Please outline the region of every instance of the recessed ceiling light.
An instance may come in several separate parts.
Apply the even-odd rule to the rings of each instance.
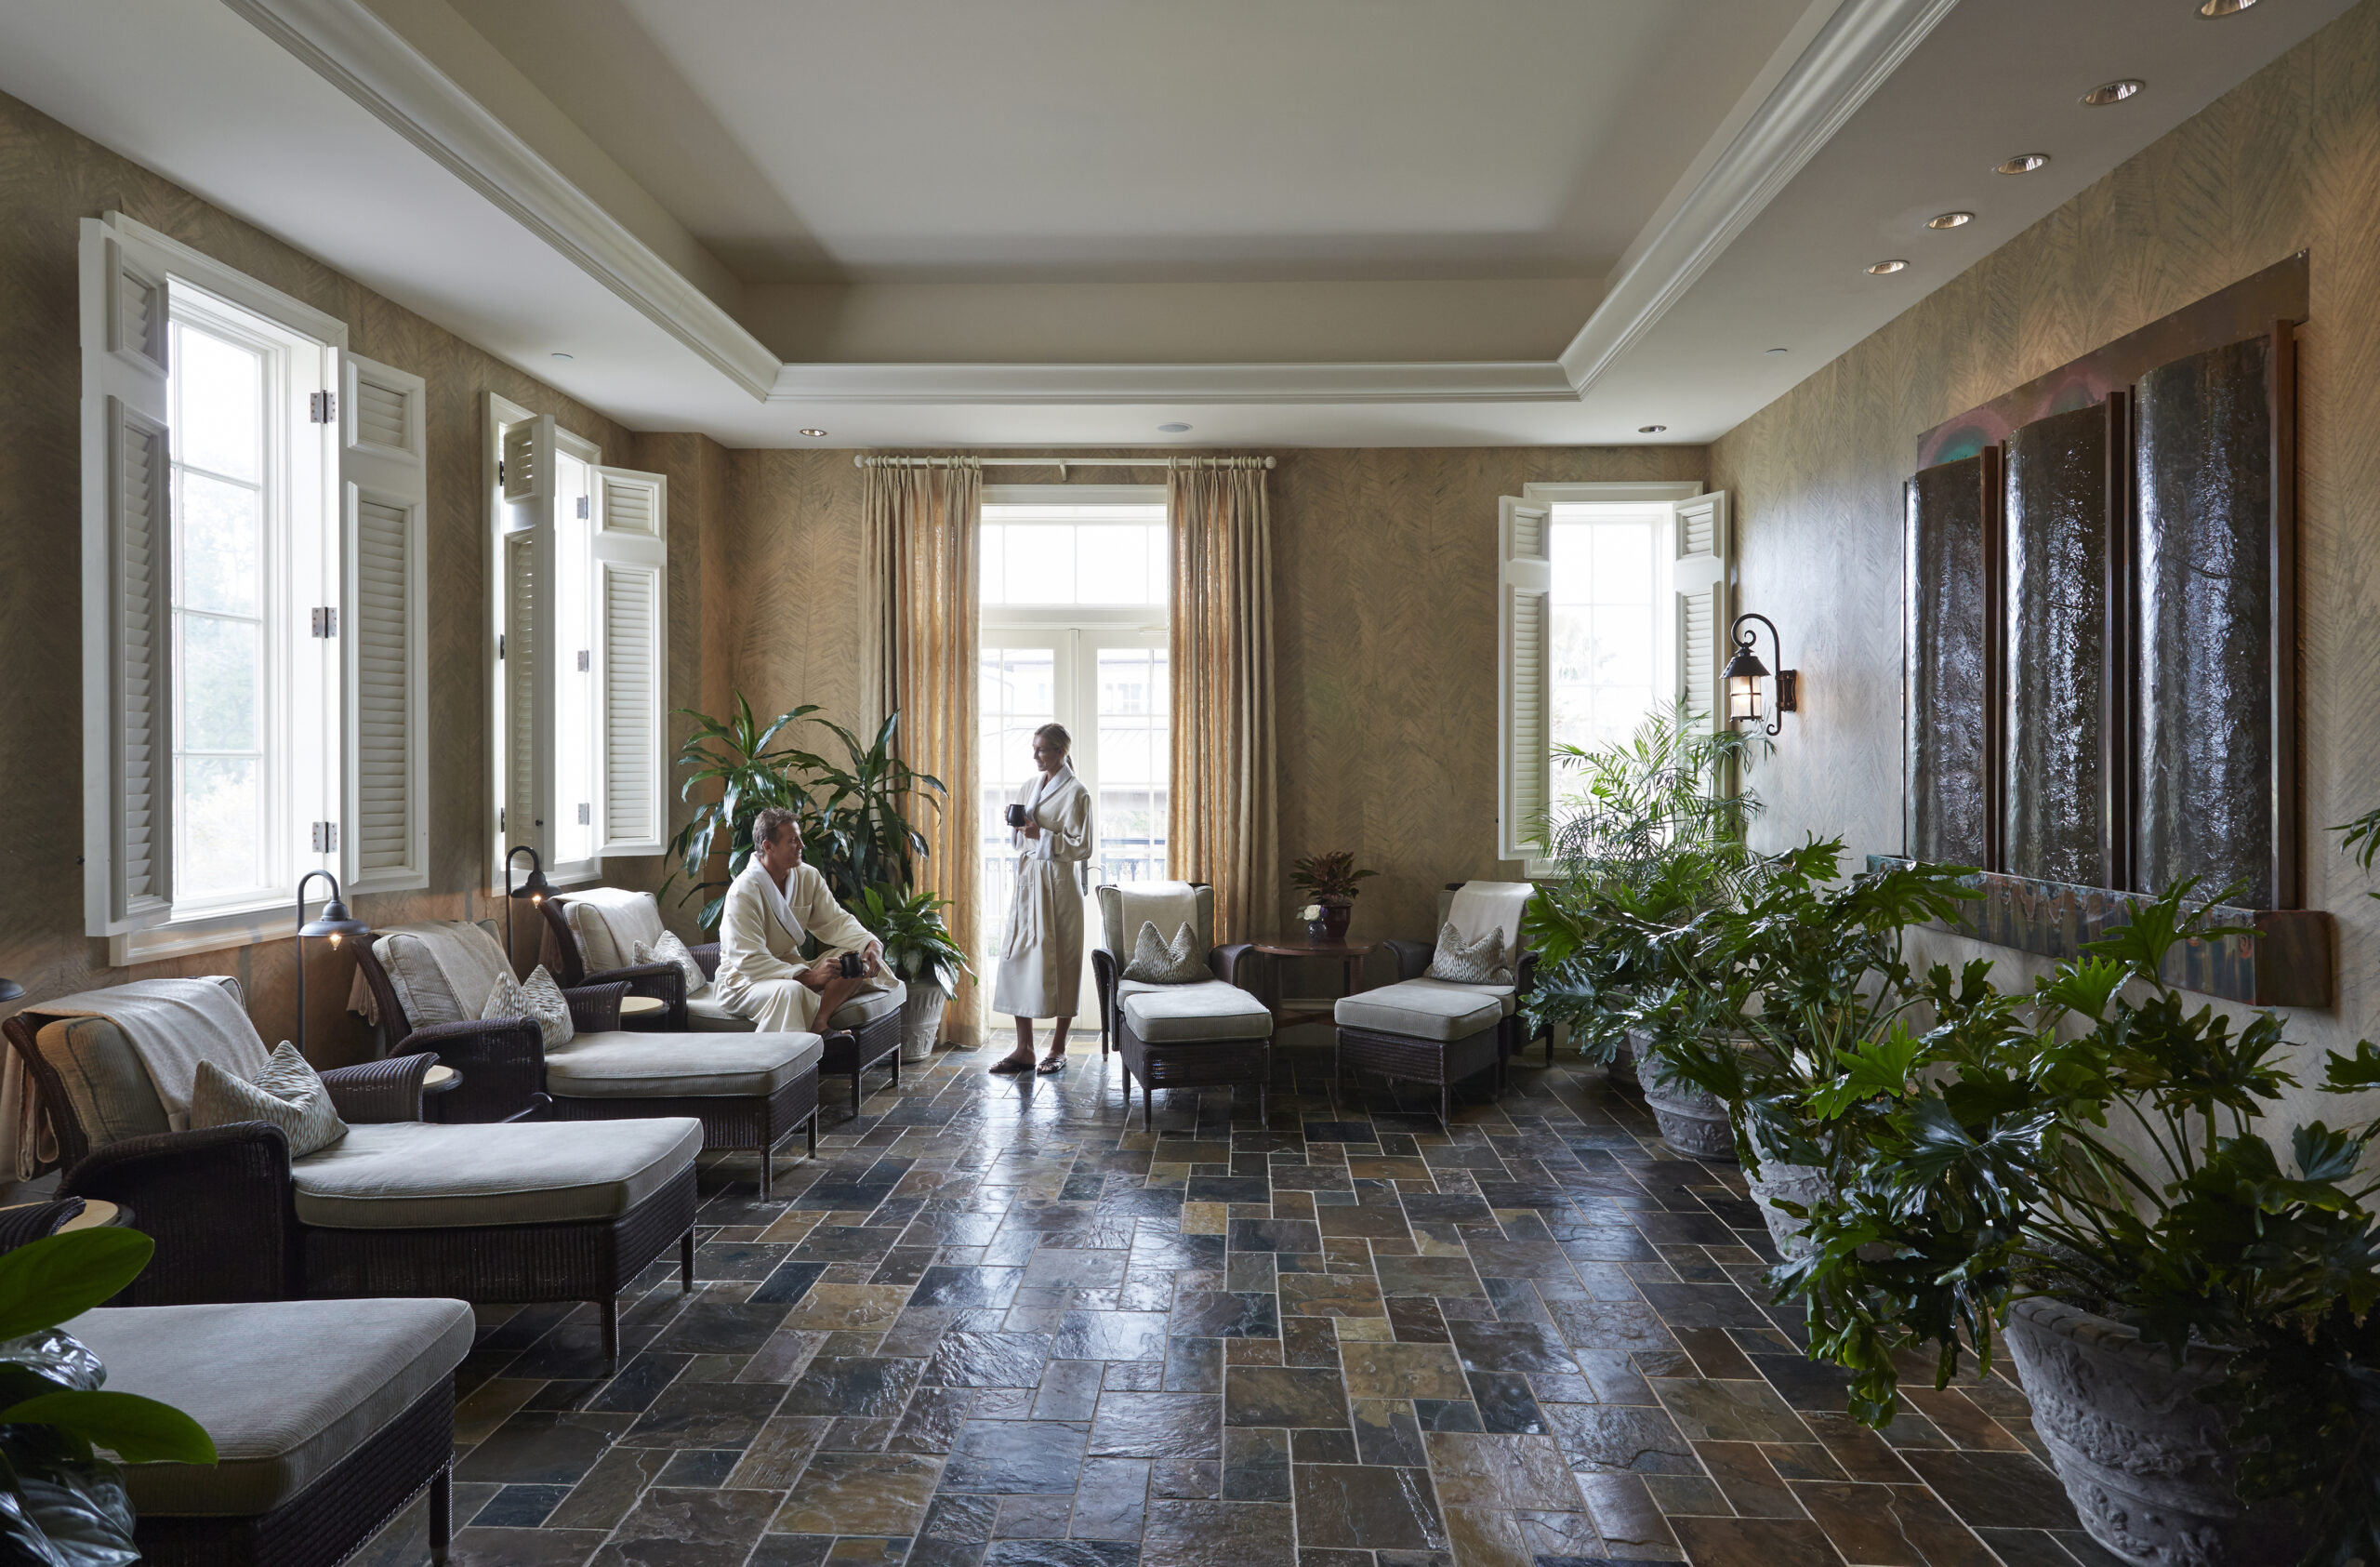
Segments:
[[[1942,213],[1927,220],[1926,227],[1932,230],[1947,231],[1966,225],[1974,219],[1976,214],[1963,210],[1954,210]]]
[[[1651,424],[1638,428],[1638,433],[1653,434],[1666,432],[1668,426],[1660,424]]]
[[[572,361],[575,357],[571,352],[556,351],[551,353],[550,357],[556,360],[564,361]]]
[[[1995,166],[1995,172],[2003,175],[2019,175],[2036,170],[2047,165],[2051,161],[2048,153],[2030,153],[2012,157]]]
[[[2202,18],[2215,19],[2235,14],[2254,7],[2259,0],[2203,0],[2198,7],[2198,12]]]
[[[2147,84],[2139,79],[2121,79],[2100,85],[2082,96],[2082,102],[2091,106],[2105,106],[2122,102],[2141,92]]]
[[[1868,267],[1865,271],[1873,275],[1888,275],[1905,270],[1909,264],[1905,259],[1892,259],[1879,261]]]
[[[1772,347],[1765,350],[1765,353],[1771,356],[1783,355],[1790,352],[1786,347]]]
[[[802,428],[798,432],[805,437],[819,438],[826,436],[829,432],[826,430],[817,428]]]
[[[1157,427],[1159,432],[1166,433],[1182,433],[1188,432],[1192,428],[1189,424],[1182,422],[1168,422]]]

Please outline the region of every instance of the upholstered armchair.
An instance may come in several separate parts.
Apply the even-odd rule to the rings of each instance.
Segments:
[[[683,972],[669,963],[634,963],[637,944],[652,949],[667,930],[654,894],[609,888],[588,888],[547,896],[540,905],[544,926],[540,960],[564,989],[623,983],[628,994],[648,996],[664,1002],[659,1029],[682,1032],[691,1027],[721,1028],[721,1031],[749,1031],[750,1025],[710,1001],[702,1025],[693,1023]],[[733,1026],[719,1025],[714,1015],[726,1015]]]
[[[1127,1112],[1134,1079],[1142,1084],[1144,1130],[1152,1124],[1154,1090],[1168,1087],[1252,1086],[1257,1090],[1260,1117],[1268,1117],[1273,1014],[1260,999],[1236,982],[1252,946],[1213,944],[1213,888],[1204,883],[1157,883],[1097,887],[1102,942],[1091,952],[1102,1014],[1103,1056],[1112,1035],[1123,1057]],[[1162,942],[1172,943],[1185,924],[1194,934],[1193,949],[1205,957],[1200,976],[1167,983],[1134,977],[1128,974],[1143,925],[1154,925]]]
[[[1452,922],[1461,936],[1482,938],[1492,925],[1511,961],[1510,973],[1504,977],[1464,982],[1428,976],[1437,949],[1437,940],[1390,939],[1382,944],[1397,967],[1397,978],[1392,984],[1337,1000],[1333,1081],[1348,1068],[1429,1084],[1439,1089],[1442,1120],[1451,1123],[1452,1086],[1492,1068],[1496,1093],[1503,1089],[1506,1062],[1519,1046],[1519,1001],[1534,981],[1535,956],[1519,949],[1519,912],[1533,890],[1528,883],[1465,883],[1448,884],[1439,903],[1439,929]]]
[[[121,1298],[122,1305],[166,1305],[374,1296],[450,1296],[479,1302],[587,1301],[597,1308],[606,1364],[617,1359],[616,1293],[678,1240],[683,1285],[691,1289],[698,1123],[687,1119],[646,1119],[599,1129],[555,1123],[441,1125],[421,1121],[422,1080],[438,1058],[426,1051],[320,1074],[349,1130],[332,1146],[294,1159],[282,1129],[261,1121],[177,1132],[136,1047],[108,1016],[46,1016],[33,1003],[0,1026],[22,1064],[62,1169],[60,1194],[124,1202],[158,1247],[151,1266]],[[153,986],[238,985],[216,979],[143,981]]]
[[[1477,987],[1499,996],[1507,1023],[1503,1048],[1507,1057],[1517,1057],[1530,1039],[1541,1036],[1546,1040],[1547,1066],[1553,1064],[1553,1042],[1550,1030],[1540,1030],[1538,1035],[1524,1039],[1519,1009],[1534,987],[1539,956],[1522,945],[1515,960],[1513,984]],[[1380,944],[1395,967],[1395,982],[1419,979],[1426,974],[1435,951],[1435,935],[1429,939],[1388,938]],[[1437,899],[1437,924],[1441,930],[1448,922],[1455,896],[1469,884],[1484,889],[1534,890],[1529,883],[1447,883]],[[1516,926],[1512,935],[1516,943],[1519,939]]]

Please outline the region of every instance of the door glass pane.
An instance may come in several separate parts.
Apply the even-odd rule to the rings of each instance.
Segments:
[[[1169,750],[1168,654],[1164,648],[1098,648],[1096,665],[1097,777],[1095,781],[1099,832],[1095,883],[1166,880]]]
[[[982,681],[979,711],[979,825],[982,883],[979,928],[986,955],[996,951],[1005,928],[1014,875],[1015,851],[1004,810],[1033,768],[1030,748],[1033,730],[1055,720],[1057,656],[1053,646],[985,646],[978,657]]]

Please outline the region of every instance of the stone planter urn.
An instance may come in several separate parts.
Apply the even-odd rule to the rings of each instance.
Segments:
[[[2288,1567],[2302,1555],[2306,1537],[2288,1511],[2268,1507],[2249,1512],[2232,1490],[2238,1462],[2217,1411],[2195,1396],[2225,1375],[2228,1351],[2194,1346],[2179,1368],[2165,1349],[2144,1343],[2135,1330],[2056,1300],[2033,1296],[2011,1306],[2003,1334],[2031,1406],[2031,1418],[2086,1533],[2104,1548],[2136,1567]]]
[[[1809,1255],[1811,1244],[1801,1232],[1804,1222],[1776,1206],[1774,1199],[1780,1197],[1810,1209],[1832,1196],[1831,1182],[1820,1168],[1788,1163],[1773,1159],[1753,1134],[1753,1147],[1759,1161],[1758,1174],[1748,1175],[1748,1186],[1781,1257],[1791,1259]]]
[[[1665,1141],[1689,1158],[1734,1162],[1737,1153],[1726,1103],[1681,1079],[1669,1079],[1657,1062],[1642,1081],[1643,1091]]]
[[[1642,1053],[1639,1034],[1634,1030],[1627,1030],[1607,1068],[1607,1073],[1613,1081],[1633,1086],[1641,1083],[1637,1064]]]
[[[906,1065],[929,1061],[933,1053],[949,998],[944,991],[925,984],[911,985],[901,1011],[901,1061]]]

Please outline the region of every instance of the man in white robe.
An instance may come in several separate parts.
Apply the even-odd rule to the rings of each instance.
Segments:
[[[900,992],[904,988],[883,968],[881,943],[834,899],[821,872],[804,862],[800,825],[791,812],[774,807],[761,812],[754,824],[755,850],[746,869],[732,883],[722,910],[715,993],[729,1010],[755,1021],[760,1031],[818,1032],[853,998],[867,990]],[[847,978],[839,970],[844,953],[861,954],[866,973]],[[816,936],[824,949],[815,961],[805,963],[800,954],[807,936]]]

